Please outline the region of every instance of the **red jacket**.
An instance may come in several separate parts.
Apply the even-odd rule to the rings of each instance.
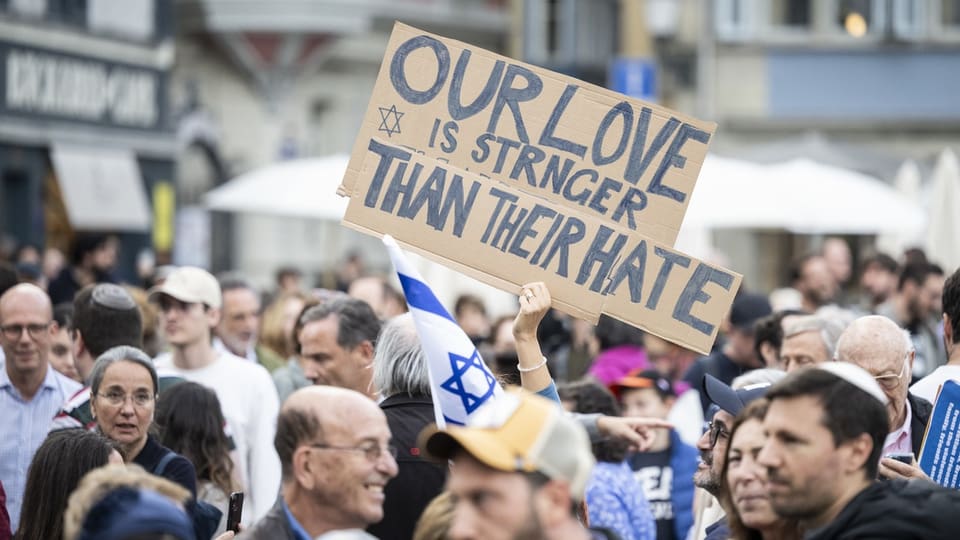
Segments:
[[[12,537],[12,532],[10,529],[10,520],[8,512],[6,508],[6,495],[1,482],[0,485],[0,540],[10,540]]]

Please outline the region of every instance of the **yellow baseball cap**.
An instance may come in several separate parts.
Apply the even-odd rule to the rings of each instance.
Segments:
[[[473,416],[466,426],[449,426],[441,431],[436,425],[427,426],[419,436],[419,445],[427,457],[440,461],[448,460],[461,448],[481,462],[494,469],[507,472],[539,472],[552,479],[563,480],[569,484],[572,498],[578,501],[583,499],[585,487],[595,462],[588,436],[584,428],[555,402],[519,389],[513,389],[496,398]]]

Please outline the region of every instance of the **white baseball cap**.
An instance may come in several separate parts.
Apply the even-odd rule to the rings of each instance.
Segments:
[[[220,309],[222,302],[222,298],[219,284],[215,277],[208,272],[200,268],[188,266],[178,268],[169,274],[162,284],[151,289],[149,293],[150,300],[154,302],[160,294],[166,294],[184,303],[201,303],[213,308]]]

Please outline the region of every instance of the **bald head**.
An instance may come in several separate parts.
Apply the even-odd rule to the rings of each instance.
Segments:
[[[19,284],[6,291],[0,298],[0,324],[4,328],[0,335],[0,340],[6,359],[6,371],[23,395],[31,395],[46,374],[51,343],[57,331],[57,325],[52,319],[52,307],[48,296],[43,290],[33,284]]]
[[[874,315],[859,318],[851,323],[841,335],[837,344],[836,359],[855,363],[866,369],[881,361],[883,357],[904,358],[908,351],[909,341],[902,329],[888,317]]]
[[[335,421],[343,416],[341,413],[352,410],[362,409],[380,412],[379,407],[367,396],[356,391],[344,388],[324,385],[314,385],[297,390],[285,401],[281,410],[281,415],[285,412],[290,410],[313,411],[322,421],[327,423]]]
[[[349,389],[324,385],[313,385],[298,390],[289,396],[284,402],[278,418],[275,445],[282,464],[284,480],[291,480],[293,455],[299,446],[325,440],[333,433],[348,432],[352,429],[358,427],[357,423],[382,421],[386,426],[386,416],[368,396]]]
[[[0,298],[0,324],[7,324],[3,321],[4,313],[16,307],[24,307],[44,315],[49,319],[52,318],[52,305],[48,295],[40,288],[35,285],[28,283],[21,283],[7,290]]]
[[[891,320],[885,317],[875,315],[862,317],[853,321],[841,335],[836,349],[836,359],[856,364],[872,374],[877,380],[889,400],[888,409],[891,425],[891,432],[900,427],[906,415],[906,401],[913,364],[913,348],[907,333]]]

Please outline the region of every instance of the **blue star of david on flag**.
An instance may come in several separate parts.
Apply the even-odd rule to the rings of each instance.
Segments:
[[[493,396],[494,388],[497,384],[496,380],[488,370],[476,349],[472,356],[468,358],[453,353],[449,354],[452,376],[441,384],[441,388],[458,396],[468,415],[473,412]],[[463,378],[470,374],[470,370],[476,370],[486,382],[486,390],[481,396],[471,393]]]
[[[428,370],[437,425],[442,428],[448,424],[465,425],[472,416],[479,414],[484,405],[496,399],[503,392],[496,379],[485,363],[471,340],[456,322],[390,236],[386,234],[384,241],[395,267],[415,325]]]

